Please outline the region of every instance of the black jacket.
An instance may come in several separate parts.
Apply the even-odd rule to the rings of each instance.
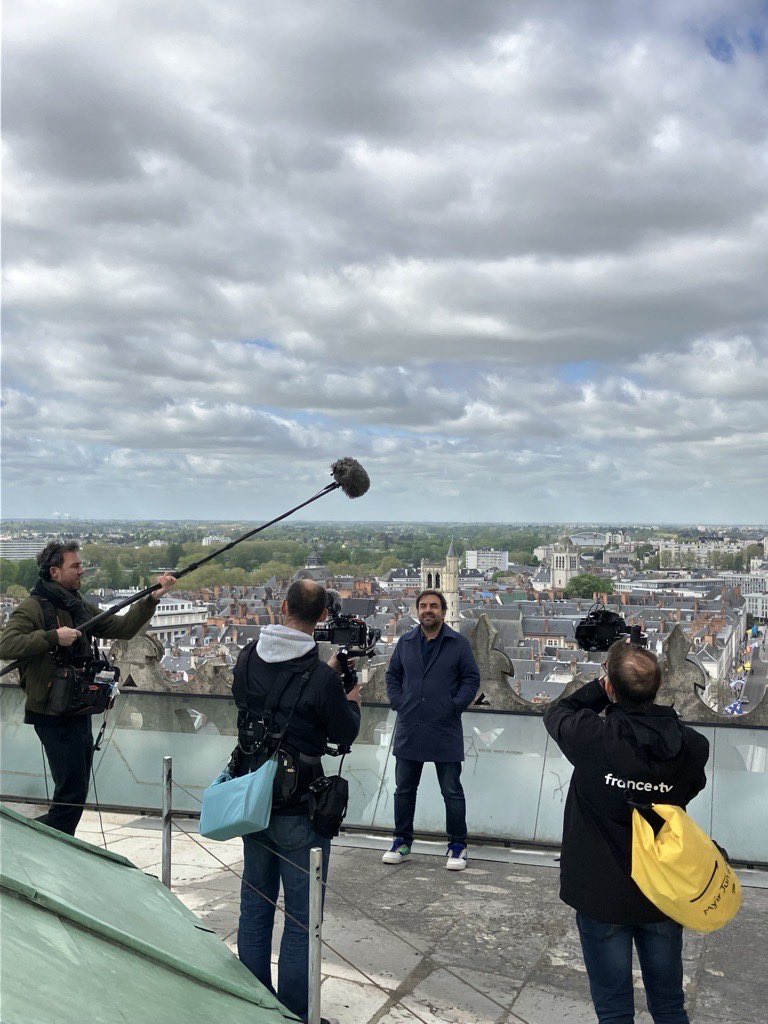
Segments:
[[[611,703],[597,679],[547,709],[543,724],[574,768],[565,807],[561,859],[561,900],[597,921],[618,924],[640,924],[667,919],[640,891],[631,878],[631,800],[642,803],[665,803],[684,807],[706,784],[704,769],[710,751],[707,739],[682,723],[673,708],[656,704],[642,710]]]
[[[318,758],[325,753],[327,743],[351,745],[357,736],[360,725],[360,709],[357,703],[347,700],[340,675],[319,659],[317,646],[304,655],[284,662],[267,663],[258,654],[253,643],[242,650],[234,670],[233,695],[239,711],[246,709],[257,715],[263,711],[269,693],[285,679],[286,670],[293,670],[295,674],[283,693],[278,707],[273,712],[276,726],[281,729],[291,716],[282,746],[297,757],[299,768],[299,781],[296,800],[277,809],[273,813],[297,813],[307,809],[301,799],[314,779],[325,774]],[[309,676],[300,697],[301,677],[307,671]],[[249,770],[244,762],[240,767],[242,771]]]

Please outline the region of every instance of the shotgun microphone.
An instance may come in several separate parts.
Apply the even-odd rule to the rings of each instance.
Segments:
[[[358,461],[350,457],[345,457],[334,462],[331,468],[332,475],[337,485],[341,488],[348,498],[353,499],[361,496],[369,490],[370,484],[369,475]]]

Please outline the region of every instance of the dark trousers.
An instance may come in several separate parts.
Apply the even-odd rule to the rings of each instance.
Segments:
[[[89,788],[89,777],[93,755],[93,735],[90,715],[71,718],[52,718],[51,724],[35,724],[34,728],[43,746],[54,782],[53,802],[47,813],[36,819],[55,829],[73,835],[82,815]]]
[[[410,846],[413,841],[414,820],[417,792],[423,768],[424,762],[396,758],[396,788],[394,798],[394,835],[401,838]],[[449,843],[466,844],[467,836],[465,795],[460,781],[462,762],[434,762],[438,780],[446,810],[446,829]]]
[[[309,880],[310,850],[318,846],[323,852],[323,882],[326,881],[331,842],[314,832],[307,815],[273,815],[267,830],[243,837],[244,865],[238,934],[238,954],[245,966],[292,1012],[306,1021],[308,997],[308,968]],[[271,960],[275,906],[281,885],[284,899],[285,920],[279,955],[277,990],[273,986]]]
[[[689,1018],[684,1007],[682,949],[682,926],[672,921],[637,925],[615,925],[598,922],[578,912],[576,916],[593,1001],[600,1024],[634,1024],[634,998],[632,972],[633,942],[637,950],[649,1011],[655,1024],[689,1024]]]

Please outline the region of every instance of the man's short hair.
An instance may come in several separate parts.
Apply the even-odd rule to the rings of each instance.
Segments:
[[[323,585],[314,581],[305,579],[293,582],[289,587],[286,596],[288,614],[303,624],[315,626],[326,607],[327,593]]]
[[[605,664],[607,674],[619,703],[639,707],[653,703],[661,683],[661,672],[656,656],[644,648],[630,644],[623,639],[611,644]]]
[[[416,597],[416,608],[418,611],[418,607],[422,599],[426,596],[435,596],[439,599],[443,612],[447,612],[447,602],[445,597],[441,591],[433,589],[425,589]]]
[[[39,575],[45,579],[50,579],[50,569],[54,567],[61,568],[63,564],[65,554],[80,551],[80,545],[78,541],[69,541],[55,540],[48,543],[36,556],[36,560],[39,567]]]

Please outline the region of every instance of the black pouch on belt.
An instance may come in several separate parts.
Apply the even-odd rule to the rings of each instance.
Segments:
[[[347,810],[349,791],[347,780],[338,775],[328,777],[323,776],[315,780],[309,787],[308,802],[308,811],[312,826],[318,834],[325,838],[332,838],[338,835]]]

